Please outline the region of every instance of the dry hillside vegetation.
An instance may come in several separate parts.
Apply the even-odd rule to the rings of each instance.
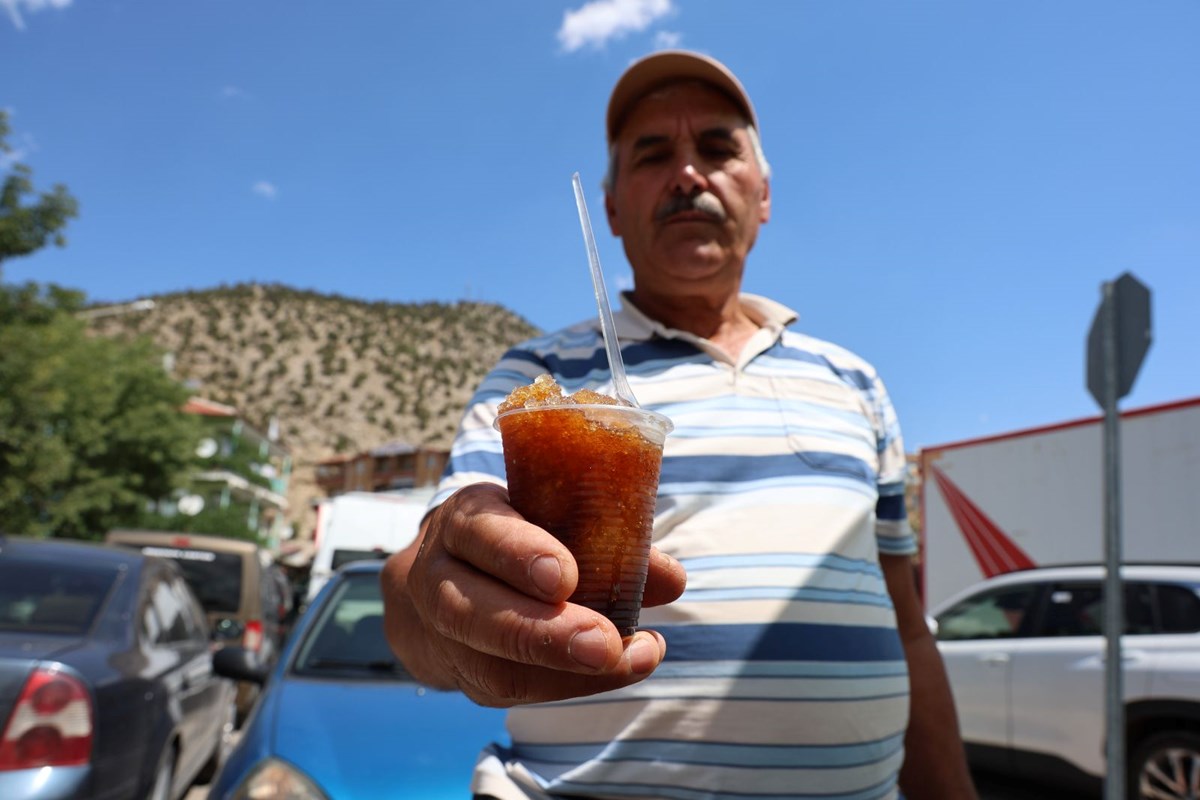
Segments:
[[[272,285],[245,285],[156,296],[153,310],[97,317],[93,324],[98,333],[115,336],[146,335],[171,355],[172,370],[201,396],[237,407],[250,424],[265,432],[272,416],[277,418],[282,442],[291,449],[295,463],[289,496],[292,517],[301,532],[309,527],[308,506],[317,493],[313,478],[315,460],[339,453],[352,453],[396,440],[448,448],[462,411],[476,384],[507,347],[538,332],[531,324],[500,306],[470,302],[405,304],[360,301]]]

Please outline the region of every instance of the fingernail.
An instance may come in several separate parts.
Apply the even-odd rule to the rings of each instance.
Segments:
[[[656,640],[649,636],[639,635],[631,643],[626,655],[632,673],[642,675],[652,672],[658,664],[660,656],[660,649]]]
[[[594,670],[600,670],[607,664],[608,656],[607,640],[603,632],[598,628],[591,628],[577,633],[572,637],[569,646],[569,653],[575,661],[584,666]]]
[[[558,593],[561,582],[561,568],[557,559],[551,556],[543,555],[534,559],[529,568],[529,575],[534,585],[545,595],[552,596]]]

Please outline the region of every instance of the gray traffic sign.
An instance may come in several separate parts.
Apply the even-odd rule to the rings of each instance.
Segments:
[[[1097,403],[1103,407],[1106,403],[1105,377],[1106,373],[1104,332],[1106,315],[1114,315],[1112,322],[1115,326],[1115,358],[1116,400],[1126,396],[1131,389],[1152,340],[1150,297],[1150,290],[1130,273],[1124,273],[1107,288],[1094,318],[1087,339],[1087,388]]]

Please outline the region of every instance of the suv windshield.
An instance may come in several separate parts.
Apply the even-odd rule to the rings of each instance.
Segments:
[[[116,582],[119,572],[116,567],[76,564],[46,564],[6,558],[0,561],[0,630],[33,633],[80,635],[89,630]]]
[[[383,605],[380,593],[379,577],[377,573],[348,574],[339,582],[321,609],[317,620],[302,643],[294,670],[297,674],[372,677],[395,679],[411,679],[392,653],[383,632]]]
[[[206,612],[236,614],[241,606],[243,555],[233,553],[222,553],[204,549],[146,546],[140,549],[145,554],[174,560],[178,565],[185,579],[197,596]]]

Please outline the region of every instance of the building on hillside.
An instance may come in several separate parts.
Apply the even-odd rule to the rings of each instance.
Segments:
[[[352,491],[381,492],[405,491],[435,485],[443,472],[449,455],[447,450],[414,446],[405,442],[398,441],[385,444],[365,452],[339,455],[316,462],[316,482],[328,497]]]
[[[292,459],[289,450],[279,442],[275,423],[266,434],[246,422],[235,407],[194,396],[183,407],[183,412],[200,416],[206,431],[196,450],[203,466],[191,476],[187,489],[179,496],[159,503],[158,511],[166,516],[182,515],[195,518],[195,524],[186,527],[198,533],[252,534],[271,550],[277,549],[280,541],[291,535],[286,517],[288,485],[292,469]],[[244,520],[245,530],[202,530],[206,521],[215,523],[219,516],[221,524],[238,528],[237,523]]]

